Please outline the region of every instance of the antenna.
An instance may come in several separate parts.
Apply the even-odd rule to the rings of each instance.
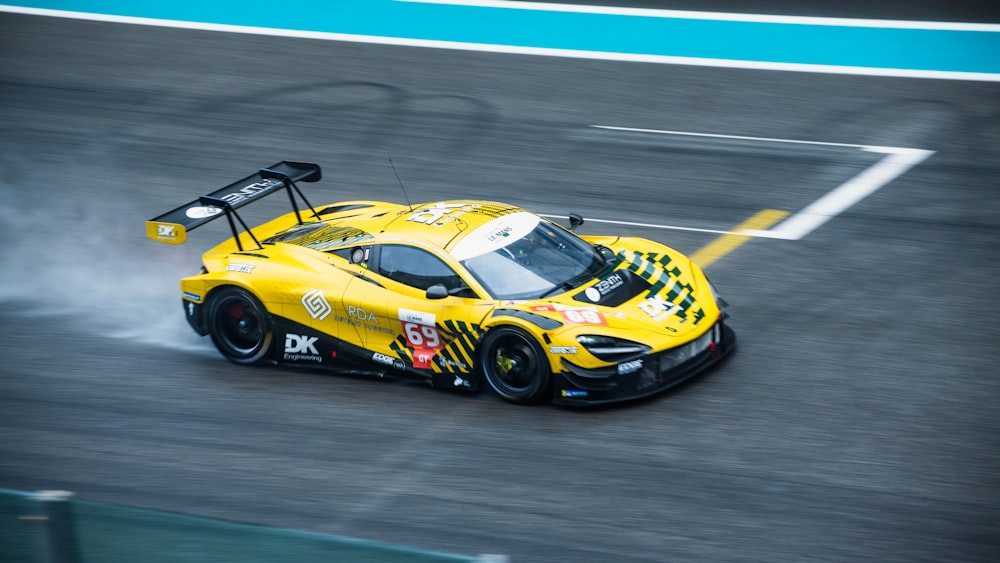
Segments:
[[[413,211],[412,205],[405,190],[405,188],[395,167],[390,157],[388,161],[396,177],[405,198],[410,211]]]

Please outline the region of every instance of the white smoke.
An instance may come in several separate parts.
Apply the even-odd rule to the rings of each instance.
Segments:
[[[180,300],[178,279],[195,272],[200,265],[199,249],[158,244],[145,237],[144,221],[158,212],[139,202],[104,197],[97,185],[80,187],[78,176],[73,183],[49,191],[20,184],[0,184],[0,300],[12,314],[35,315],[56,315],[88,332],[176,349],[209,350],[212,344],[195,334],[186,323]]]

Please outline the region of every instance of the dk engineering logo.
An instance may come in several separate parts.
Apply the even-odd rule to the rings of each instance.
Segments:
[[[322,362],[322,358],[315,346],[318,337],[304,335],[286,334],[284,349],[284,359],[287,361],[305,361]]]

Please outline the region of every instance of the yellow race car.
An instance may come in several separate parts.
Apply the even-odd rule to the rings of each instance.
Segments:
[[[301,364],[350,373],[421,378],[438,387],[476,392],[486,384],[504,399],[518,403],[598,404],[644,397],[680,383],[719,360],[735,347],[735,335],[725,323],[724,304],[700,269],[681,253],[650,240],[613,236],[580,236],[548,219],[512,205],[488,201],[456,200],[409,205],[372,201],[348,201],[313,207],[296,183],[321,180],[319,165],[282,161],[147,222],[148,237],[173,245],[185,242],[188,231],[225,215],[234,236],[204,254],[201,273],[181,279],[181,295],[187,320],[198,334],[209,335],[222,356],[238,364]],[[278,191],[287,191],[293,211],[251,229],[235,209]],[[570,215],[571,230],[584,222],[578,215]]]

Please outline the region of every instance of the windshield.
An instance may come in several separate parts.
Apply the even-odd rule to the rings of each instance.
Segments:
[[[533,299],[568,290],[599,274],[605,265],[603,257],[591,245],[561,228],[525,211],[494,219],[471,233],[452,251],[463,266],[497,299]]]

